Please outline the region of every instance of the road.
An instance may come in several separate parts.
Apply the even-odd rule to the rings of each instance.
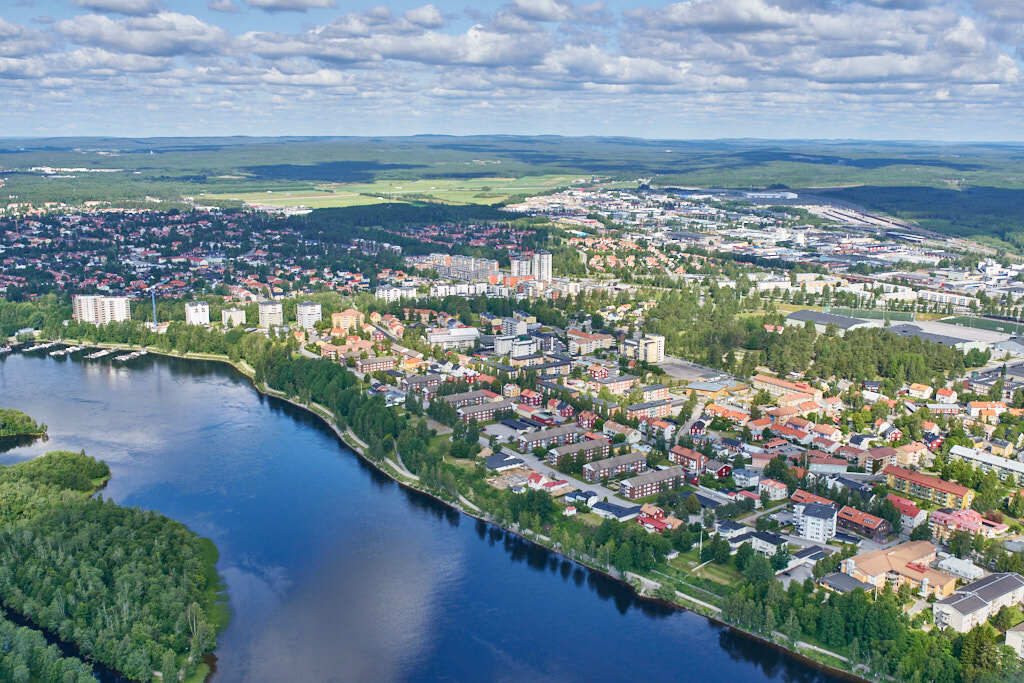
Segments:
[[[531,453],[519,454],[528,467],[548,477],[559,480],[566,480],[572,485],[580,489],[593,491],[602,499],[606,498],[607,502],[623,506],[631,506],[636,504],[618,497],[615,493],[606,487],[599,484],[593,484],[557,471]],[[482,445],[487,446],[487,441],[481,438]]]

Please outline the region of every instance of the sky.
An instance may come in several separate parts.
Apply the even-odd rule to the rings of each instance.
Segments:
[[[380,0],[384,3],[338,0],[1,0],[0,21],[0,136],[107,136],[506,134],[610,135],[674,139],[731,138],[811,138],[1024,141],[1024,0],[691,0],[661,4],[646,0],[517,0],[494,2]]]

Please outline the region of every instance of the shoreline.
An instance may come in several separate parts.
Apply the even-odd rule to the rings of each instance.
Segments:
[[[800,651],[789,648],[762,635],[751,632],[731,624],[699,608],[692,597],[677,590],[692,607],[643,594],[642,581],[639,589],[626,578],[614,576],[605,569],[591,565],[579,558],[572,557],[536,538],[537,534],[528,537],[520,530],[511,529],[466,509],[459,501],[450,501],[418,485],[387,466],[387,461],[377,462],[366,456],[362,447],[341,430],[332,417],[326,415],[315,405],[303,404],[264,385],[260,386],[254,381],[253,372],[244,361],[233,361],[230,357],[213,354],[185,354],[129,344],[102,342],[88,344],[100,348],[110,348],[128,350],[144,350],[150,354],[185,360],[198,360],[224,363],[248,379],[253,389],[263,396],[283,401],[320,419],[342,444],[354,452],[361,460],[405,489],[422,494],[468,517],[494,527],[619,583],[629,588],[636,598],[698,615],[713,623],[768,646],[810,667],[850,681],[865,681],[869,680],[854,673],[820,661]],[[212,667],[204,682],[211,682],[216,669]],[[209,654],[216,659],[216,651]]]

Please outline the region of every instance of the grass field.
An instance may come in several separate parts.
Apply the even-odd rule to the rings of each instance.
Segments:
[[[859,318],[874,319],[888,319],[894,321],[910,321],[914,319],[914,314],[907,312],[884,311],[869,309],[862,309],[840,308],[836,307],[829,310],[832,314]]]
[[[540,175],[517,178],[471,178],[449,179],[426,178],[417,180],[379,180],[368,183],[325,183],[309,189],[230,193],[202,193],[196,198],[201,201],[220,202],[238,202],[276,206],[305,206],[311,208],[341,207],[382,203],[388,201],[404,201],[416,199],[426,199],[455,204],[477,204],[492,205],[507,201],[514,196],[544,192],[571,185],[580,176],[560,175]]]
[[[943,318],[940,322],[991,331],[1002,332],[1010,334],[1020,334],[1024,333],[1024,324],[1005,321],[967,316],[955,316],[953,317]]]

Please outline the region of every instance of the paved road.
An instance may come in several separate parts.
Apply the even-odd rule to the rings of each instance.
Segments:
[[[599,497],[606,498],[609,503],[625,506],[631,506],[635,503],[618,497],[615,492],[599,484],[592,484],[585,481],[557,471],[531,453],[527,453],[520,456],[529,467],[546,476],[556,479],[565,480],[577,488],[594,491]]]

